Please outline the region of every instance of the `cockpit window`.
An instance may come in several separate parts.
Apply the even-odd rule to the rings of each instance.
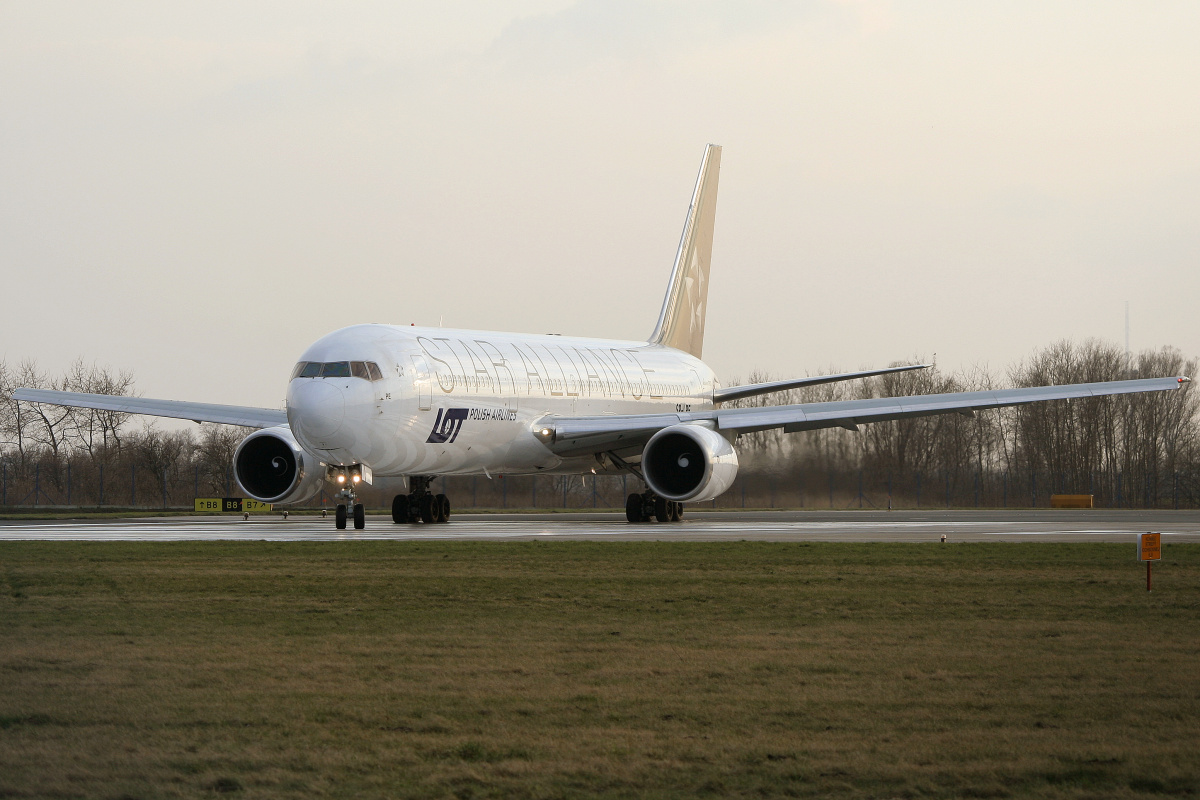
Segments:
[[[329,377],[334,378],[353,377],[371,381],[383,380],[383,375],[377,364],[373,362],[353,361],[355,362],[342,361],[340,362],[299,362],[293,370],[292,379],[303,378]]]
[[[343,377],[351,377],[350,362],[342,361],[344,362],[326,362],[323,366],[321,373],[321,377],[327,378],[332,377],[336,378]]]

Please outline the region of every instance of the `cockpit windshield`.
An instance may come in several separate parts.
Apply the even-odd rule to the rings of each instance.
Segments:
[[[350,365],[349,362],[325,362],[321,372],[321,377],[325,378],[334,377],[351,377]]]
[[[353,377],[371,381],[383,380],[383,373],[375,362],[351,361],[340,361],[338,362],[301,362],[297,364],[292,373],[292,379],[301,378],[344,378]]]

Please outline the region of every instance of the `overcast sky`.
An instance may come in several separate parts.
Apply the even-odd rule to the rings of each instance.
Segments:
[[[333,329],[364,321],[645,339],[655,322],[705,142],[724,145],[704,357],[725,380],[759,368],[781,377],[934,355],[946,370],[983,364],[997,371],[1060,338],[1124,341],[1124,301],[1131,302],[1133,348],[1171,345],[1200,356],[1200,3],[676,2],[607,0],[483,3],[143,2],[0,2],[0,357],[60,370],[77,356],[133,371],[144,396],[278,406],[291,365],[310,342]]]

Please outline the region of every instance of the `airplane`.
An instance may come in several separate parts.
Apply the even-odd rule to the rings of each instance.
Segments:
[[[21,388],[12,394],[16,400],[253,427],[235,451],[232,470],[246,496],[271,504],[300,504],[329,484],[337,497],[335,528],[365,528],[365,512],[355,489],[381,478],[396,478],[404,492],[393,497],[393,523],[446,523],[451,513],[449,498],[430,489],[434,478],[445,475],[634,474],[646,488],[626,498],[626,518],[630,523],[679,521],[684,503],[711,500],[730,488],[739,469],[735,444],[740,434],[780,428],[787,433],[832,427],[856,430],[863,424],[945,413],[972,415],[981,410],[1043,401],[1179,389],[1189,380],[1182,376],[1041,387],[742,408],[727,407],[730,401],[794,388],[929,367],[917,364],[724,388],[702,358],[721,147],[710,143],[705,150],[657,324],[646,342],[375,324],[355,325],[331,332],[305,349],[290,376],[283,410]]]

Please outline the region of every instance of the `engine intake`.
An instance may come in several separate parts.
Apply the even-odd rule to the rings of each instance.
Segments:
[[[647,443],[642,456],[643,475],[650,489],[665,499],[676,501],[703,501],[712,499],[723,493],[733,484],[738,468],[737,454],[728,440],[712,429],[697,424],[677,424],[660,430]]]
[[[320,488],[322,477],[316,470],[307,468],[306,459],[312,460],[298,444],[287,427],[282,426],[253,432],[239,444],[233,458],[233,465],[238,484],[249,497],[267,503],[293,503],[302,501],[314,495]]]

